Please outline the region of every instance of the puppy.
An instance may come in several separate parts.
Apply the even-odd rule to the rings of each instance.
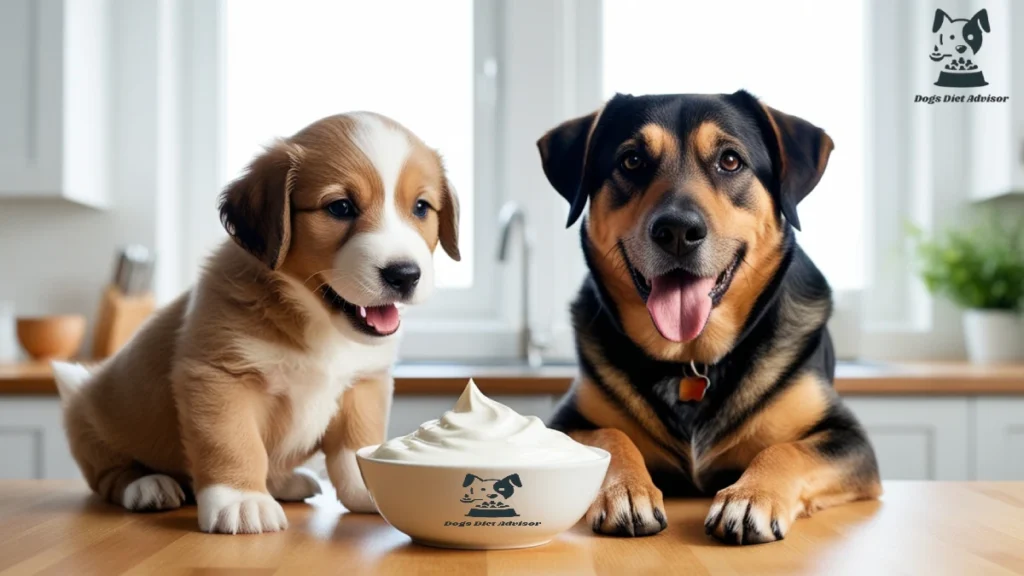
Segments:
[[[973,60],[982,47],[983,33],[991,32],[987,12],[984,8],[969,19],[953,19],[941,9],[937,9],[933,21],[932,31],[934,35],[933,50],[930,55],[931,61],[940,62],[949,59],[945,64],[935,85],[947,87],[978,87],[987,85],[983,74]]]
[[[516,474],[512,474],[501,479],[484,479],[472,474],[467,474],[463,482],[464,494],[460,502],[474,505],[466,515],[470,517],[517,517],[512,500],[516,487],[522,487],[521,478]]]
[[[393,385],[390,370],[395,357],[401,305],[423,302],[434,288],[432,253],[438,244],[458,261],[458,203],[438,155],[400,124],[377,114],[358,113],[325,118],[268,148],[221,195],[221,218],[231,237],[209,259],[196,286],[159,311],[121,351],[91,375],[78,366],[55,366],[71,450],[92,490],[129,510],[162,510],[180,507],[187,491],[195,494],[200,529],[206,532],[255,533],[285,529],[287,522],[279,501],[301,500],[320,492],[317,479],[294,469],[319,449],[325,454],[328,473],[341,502],[352,512],[375,511],[356,466],[354,450],[383,441]]]
[[[815,187],[824,172],[833,144],[821,128],[763,105],[745,91],[729,95],[615,96],[599,111],[558,126],[538,141],[545,173],[556,190],[570,203],[569,225],[589,209],[581,230],[582,247],[590,272],[571,308],[581,374],[549,423],[581,442],[609,450],[613,457],[601,492],[586,515],[595,532],[633,536],[656,533],[667,527],[662,494],[715,496],[705,526],[708,532],[727,542],[752,543],[782,539],[796,518],[824,507],[880,494],[876,458],[863,430],[832,388],[834,357],[826,325],[831,309],[828,282],[795,242],[793,228],[800,228],[796,206]]]

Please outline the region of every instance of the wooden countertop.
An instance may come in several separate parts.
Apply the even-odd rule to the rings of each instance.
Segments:
[[[960,362],[930,362],[926,363],[841,363],[837,366],[836,389],[844,396],[867,395],[1024,395],[1024,365],[978,366]],[[557,365],[534,369],[523,366],[484,366],[439,363],[435,364],[400,364],[395,370],[397,395],[458,395],[471,376],[485,393],[519,395],[542,394],[560,395],[568,389],[577,373],[576,367],[569,365]],[[0,395],[54,395],[56,391],[50,367],[44,363],[0,364]]]
[[[709,500],[677,500],[667,502],[668,530],[655,536],[635,540],[596,536],[582,523],[545,546],[533,549],[489,552],[439,550],[416,545],[375,515],[348,515],[331,497],[321,496],[307,504],[285,505],[291,527],[283,533],[249,536],[208,535],[198,532],[194,506],[167,513],[132,514],[96,500],[79,481],[0,481],[0,576],[27,574],[239,574],[256,575],[328,573],[361,574],[472,574],[706,574],[710,573],[751,574],[1024,574],[1024,483],[887,483],[884,499],[832,508],[796,522],[785,541],[743,548],[719,544],[704,535],[702,524]]]

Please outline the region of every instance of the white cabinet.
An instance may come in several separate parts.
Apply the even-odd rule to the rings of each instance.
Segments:
[[[0,5],[0,131],[0,198],[60,198],[95,207],[105,206],[108,200],[109,71],[110,12],[106,0],[4,0]]]
[[[1024,480],[1024,397],[859,397],[847,397],[845,401],[866,429],[877,455],[882,478],[888,480]],[[55,397],[13,398],[0,396],[0,478],[75,478],[80,476],[68,449],[62,426],[60,403]],[[422,422],[438,417],[453,406],[457,397],[446,396],[401,396],[395,399],[388,427],[388,438],[413,432]],[[551,415],[559,397],[546,395],[517,395],[495,397],[521,414],[535,415],[545,419]],[[308,465],[323,472],[323,459],[318,457]]]
[[[969,460],[970,447],[969,418],[969,399],[961,397],[940,398],[901,397],[857,397],[845,399],[845,403],[856,415],[866,430],[876,453],[882,478],[886,480],[966,480],[970,479]]]
[[[1024,480],[1024,398],[1016,397],[986,397],[975,400],[974,419],[976,423],[975,444],[976,472],[978,479],[993,480]]]
[[[0,479],[65,479],[82,477],[69,451],[62,423],[62,413],[60,403],[56,398],[42,397],[38,398],[0,398]]]

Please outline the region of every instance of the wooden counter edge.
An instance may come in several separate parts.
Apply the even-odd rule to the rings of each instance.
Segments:
[[[891,370],[877,369],[870,373],[837,377],[835,387],[842,396],[917,395],[1024,395],[1024,367],[1001,367],[988,369],[958,364],[893,364]],[[572,369],[565,369],[556,374],[473,376],[482,391],[490,395],[562,395],[573,383]],[[24,370],[9,366],[0,366],[0,396],[23,396],[56,395],[56,387],[48,367],[27,364]],[[413,375],[405,374],[396,377],[395,394],[402,396],[431,395],[458,395],[465,386],[466,378],[462,376]],[[406,367],[405,372],[414,371]]]

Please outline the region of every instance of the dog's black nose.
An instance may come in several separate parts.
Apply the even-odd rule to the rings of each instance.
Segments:
[[[967,46],[963,45],[958,45],[954,48],[957,52],[962,54],[966,52],[967,48]]]
[[[380,270],[381,277],[386,284],[395,290],[404,297],[409,296],[418,283],[421,276],[421,270],[415,263],[409,262],[397,262],[388,265]]]
[[[650,234],[652,240],[661,248],[671,255],[678,257],[682,256],[696,249],[707,236],[707,227],[705,219],[699,211],[692,209],[668,212],[657,217],[651,225]]]

